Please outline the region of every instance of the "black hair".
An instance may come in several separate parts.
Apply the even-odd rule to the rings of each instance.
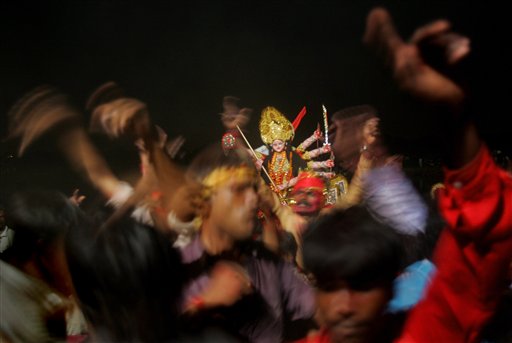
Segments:
[[[364,115],[364,116],[369,118],[378,116],[376,108],[370,105],[365,104],[363,105],[358,105],[345,108],[337,111],[332,115],[332,119],[335,120],[346,119]]]
[[[364,207],[356,206],[343,211],[337,211],[319,218],[310,224],[304,237],[303,250],[304,265],[307,272],[312,273],[319,288],[326,289],[340,282],[345,282],[353,289],[372,288],[378,285],[389,285],[398,274],[403,266],[403,249],[399,235],[391,228],[375,220]]]
[[[68,235],[66,242],[66,252],[70,271],[80,306],[86,318],[91,324],[100,341],[145,342],[165,342],[173,339],[177,334],[177,321],[184,275],[179,254],[172,246],[170,241],[160,232],[152,228],[138,224],[129,217],[123,217],[105,229],[99,231],[84,227],[80,230],[75,230]]]
[[[78,207],[71,203],[65,195],[57,191],[39,190],[32,190],[28,191],[20,191],[12,194],[5,209],[5,217],[6,225],[15,232],[14,243],[1,258],[7,259],[14,258],[21,262],[30,259],[33,254],[39,251],[43,251],[50,248],[57,239],[64,236],[69,230],[79,224],[85,215],[82,212]]]
[[[352,148],[347,151],[337,151],[336,143],[333,147],[335,155],[341,154],[345,157],[340,156],[337,158],[341,160],[337,163],[346,168],[346,164],[354,163],[358,160],[360,155],[358,149],[364,145],[365,139],[364,129],[370,119],[379,119],[380,117],[375,107],[368,105],[359,105],[349,107],[336,111],[332,116],[332,122],[336,122],[341,128],[346,139],[351,141]],[[372,150],[381,154],[385,151],[386,144],[381,133],[381,125],[379,121],[378,126],[378,144],[374,143],[372,145]],[[352,174],[353,170],[348,173]],[[344,159],[347,161],[342,161]]]

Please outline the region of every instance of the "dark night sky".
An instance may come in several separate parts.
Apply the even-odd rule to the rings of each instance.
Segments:
[[[392,104],[381,89],[380,70],[361,43],[365,17],[370,8],[377,4],[385,5],[391,12],[401,33],[408,36],[414,27],[440,17],[451,19],[459,29],[478,33],[480,25],[485,24],[487,33],[507,25],[501,19],[504,12],[489,1],[328,1],[324,0],[298,1],[138,1],[88,1],[40,2],[4,1],[0,4],[1,46],[0,66],[1,80],[0,109],[4,114],[15,100],[34,87],[43,84],[51,84],[65,91],[82,107],[89,93],[105,81],[116,81],[131,95],[145,101],[149,106],[154,122],[162,126],[171,135],[183,134],[187,140],[185,148],[191,154],[206,143],[220,138],[222,130],[218,115],[223,95],[236,95],[256,111],[249,126],[249,136],[254,145],[261,145],[257,128],[260,110],[265,106],[274,105],[292,119],[302,106],[307,106],[308,113],[296,135],[296,141],[306,137],[321,119],[321,103],[325,104],[330,112],[351,105],[370,103],[385,106]],[[16,162],[6,157],[12,150],[10,143],[2,143],[2,162],[1,185],[4,189],[15,187],[10,181],[14,171],[20,169]],[[43,140],[25,159],[34,169],[50,171],[37,164],[54,161]],[[497,51],[510,48],[510,36],[500,42]],[[16,181],[16,187],[38,181],[38,177],[29,177],[30,181]],[[6,115],[0,119],[1,135],[5,135]]]

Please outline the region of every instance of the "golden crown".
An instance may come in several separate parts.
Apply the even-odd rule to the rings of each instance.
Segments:
[[[280,140],[284,142],[292,140],[294,136],[294,129],[291,122],[280,112],[275,108],[270,106],[263,109],[262,111],[259,125],[261,138],[264,143],[270,145],[276,140]]]

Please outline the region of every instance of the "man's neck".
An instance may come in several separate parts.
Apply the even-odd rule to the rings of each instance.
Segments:
[[[225,233],[217,226],[207,220],[205,220],[202,225],[200,238],[205,250],[211,255],[218,255],[223,252],[231,250],[234,246],[235,241],[231,237]]]

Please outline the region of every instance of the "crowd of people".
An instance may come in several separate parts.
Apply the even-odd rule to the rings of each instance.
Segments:
[[[69,197],[55,190],[14,192],[2,207],[0,249],[0,341],[5,342],[249,342],[511,342],[510,327],[512,283],[512,171],[498,166],[478,131],[473,105],[481,100],[461,71],[472,54],[469,38],[452,31],[447,21],[438,21],[419,28],[410,40],[401,39],[387,10],[377,7],[368,14],[363,42],[382,59],[396,85],[422,109],[410,116],[430,115],[442,118],[442,144],[433,141],[432,146],[442,146],[444,181],[428,199],[421,195],[403,171],[402,157],[388,141],[385,119],[373,105],[356,105],[339,110],[330,117],[328,127],[314,129],[312,135],[296,147],[291,144],[305,110],[292,122],[274,107],[265,107],[260,120],[260,134],[265,145],[254,150],[243,133],[254,110],[240,106],[237,97],[225,96],[221,118],[226,133],[197,155],[186,168],[174,162],[184,140],[180,137],[170,141],[164,131],[154,123],[144,102],[128,95],[112,81],[101,86],[89,97],[86,110],[90,117],[90,127],[84,127],[82,116],[62,92],[46,85],[24,95],[9,112],[9,136],[19,140],[19,156],[43,135],[55,141],[60,156],[101,195],[104,203],[85,209],[80,206],[84,198],[76,193]],[[117,177],[88,135],[91,129],[115,139],[122,137],[137,146],[141,169],[140,178],[132,184]]]

